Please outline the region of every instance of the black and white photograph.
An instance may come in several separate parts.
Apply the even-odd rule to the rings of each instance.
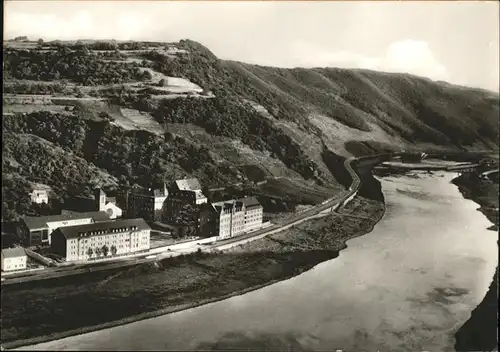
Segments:
[[[498,352],[499,131],[500,1],[346,1],[4,0],[3,9],[2,200],[0,346],[2,351],[177,351]]]

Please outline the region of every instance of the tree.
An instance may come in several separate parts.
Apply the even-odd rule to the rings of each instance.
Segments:
[[[87,254],[89,258],[92,256],[93,252],[92,248],[89,247],[87,251]]]
[[[144,71],[143,71],[142,75],[142,79],[146,81],[148,81],[152,80],[153,77],[150,71],[146,70]]]
[[[180,238],[184,238],[186,235],[186,231],[185,227],[179,227],[177,230],[177,237]]]
[[[110,120],[110,117],[108,113],[103,111],[102,111],[97,115],[101,118],[106,120]]]
[[[102,248],[102,252],[105,257],[108,255],[109,251],[109,249],[107,245],[103,245]]]
[[[208,95],[210,92],[210,88],[207,86],[205,86],[201,89],[203,89],[202,94],[204,95]]]
[[[102,252],[101,249],[102,248],[97,247],[95,250],[96,255],[99,256],[100,256]]]
[[[44,41],[42,38],[39,38],[37,42],[37,43],[40,48],[43,47]]]
[[[115,245],[112,245],[110,249],[111,251],[112,256],[115,256],[117,253],[117,249]]]
[[[198,217],[199,212],[199,208],[196,206],[190,204],[186,204],[181,207],[181,209],[177,212],[177,216],[174,220],[176,224],[187,226],[191,226],[196,224]]]
[[[175,138],[174,134],[168,131],[165,131],[164,136],[166,142],[170,143],[174,141],[175,139]]]

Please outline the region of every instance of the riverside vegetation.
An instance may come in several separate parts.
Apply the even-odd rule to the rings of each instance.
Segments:
[[[368,233],[384,213],[383,197],[378,181],[365,174],[364,180],[367,185],[361,189],[360,194],[344,208],[343,213],[354,213],[365,218],[331,215],[312,222],[306,222],[286,231],[238,247],[224,253],[199,253],[166,259],[153,263],[143,264],[127,268],[61,278],[34,283],[25,283],[7,286],[3,289],[2,306],[2,339],[5,347],[13,347],[57,338],[162,314],[238,294],[297,275],[324,261],[337,257],[340,250],[344,249],[346,240]]]
[[[4,94],[2,181],[2,222],[16,220],[25,213],[38,214],[51,209],[38,209],[30,205],[27,193],[34,181],[48,185],[53,189],[54,209],[69,196],[89,195],[94,185],[125,190],[134,185],[151,187],[183,177],[197,177],[205,186],[215,188],[241,181],[242,185],[213,193],[215,198],[238,194],[257,195],[266,212],[294,210],[295,206],[317,204],[347,188],[351,181],[342,164],[347,156],[392,151],[430,151],[497,150],[499,98],[497,93],[461,87],[408,75],[332,68],[286,69],[266,67],[219,59],[200,44],[186,39],[178,43],[38,42],[30,49],[6,47],[3,54],[6,91],[14,95],[29,94],[16,103]],[[82,332],[88,326],[122,321],[183,308],[290,277],[338,255],[348,239],[370,231],[383,212],[382,195],[375,179],[364,175],[362,190],[346,210],[371,219],[332,215],[312,223],[304,223],[289,230],[224,253],[191,255],[127,269],[86,274],[41,282],[6,286],[2,298],[2,340],[10,346],[33,342],[35,337],[56,338],[50,334]],[[162,91],[158,77],[184,78],[201,87],[202,92],[185,95]],[[260,187],[254,182],[270,180]]]
[[[488,291],[483,300],[472,313],[470,319],[455,333],[456,341],[455,347],[456,351],[490,351],[498,347],[497,330],[498,294],[498,265]],[[478,210],[482,212],[494,225],[489,229],[498,232],[499,224],[498,208],[499,204],[498,194],[499,194],[498,174],[488,179],[479,178],[476,173],[466,173],[453,180],[453,183],[458,186],[465,198],[470,199],[476,202],[481,206]]]

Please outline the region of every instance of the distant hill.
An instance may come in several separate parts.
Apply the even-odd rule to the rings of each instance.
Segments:
[[[329,187],[333,193],[343,187],[342,172],[336,173],[344,157],[384,150],[498,150],[499,97],[497,93],[457,86],[410,75],[338,68],[286,69],[260,66],[219,59],[201,44],[188,40],[177,43],[152,43],[105,41],[49,42],[18,47],[4,44],[4,89],[4,131],[9,133],[10,153],[20,149],[16,145],[36,136],[53,144],[41,147],[57,151],[45,157],[64,160],[77,157],[81,175],[89,175],[89,168],[95,167],[123,185],[139,184],[145,187],[185,176],[199,177],[206,186],[215,187],[238,182],[256,182],[271,178],[292,180],[306,187]],[[37,159],[26,161],[19,154],[8,156],[21,166],[17,173],[27,180],[31,178],[70,193],[88,193],[91,176],[78,179],[81,191],[68,179],[54,176],[57,167],[47,169],[39,166],[42,161]],[[32,141],[27,146],[40,148],[40,143]],[[8,195],[11,190],[2,188]]]

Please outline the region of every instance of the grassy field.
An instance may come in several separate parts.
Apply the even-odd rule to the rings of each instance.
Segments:
[[[337,257],[339,250],[345,248],[345,240],[367,233],[383,214],[383,202],[357,197],[351,204],[371,217],[371,221],[333,215],[313,222],[308,222],[282,233],[233,249],[229,252],[218,254],[199,254],[163,260],[155,263],[135,266],[125,270],[121,269],[50,280],[33,284],[29,283],[7,286],[2,291],[2,343],[43,336],[124,319],[160,310],[195,304],[215,299],[291,277],[311,268],[319,263]]]

